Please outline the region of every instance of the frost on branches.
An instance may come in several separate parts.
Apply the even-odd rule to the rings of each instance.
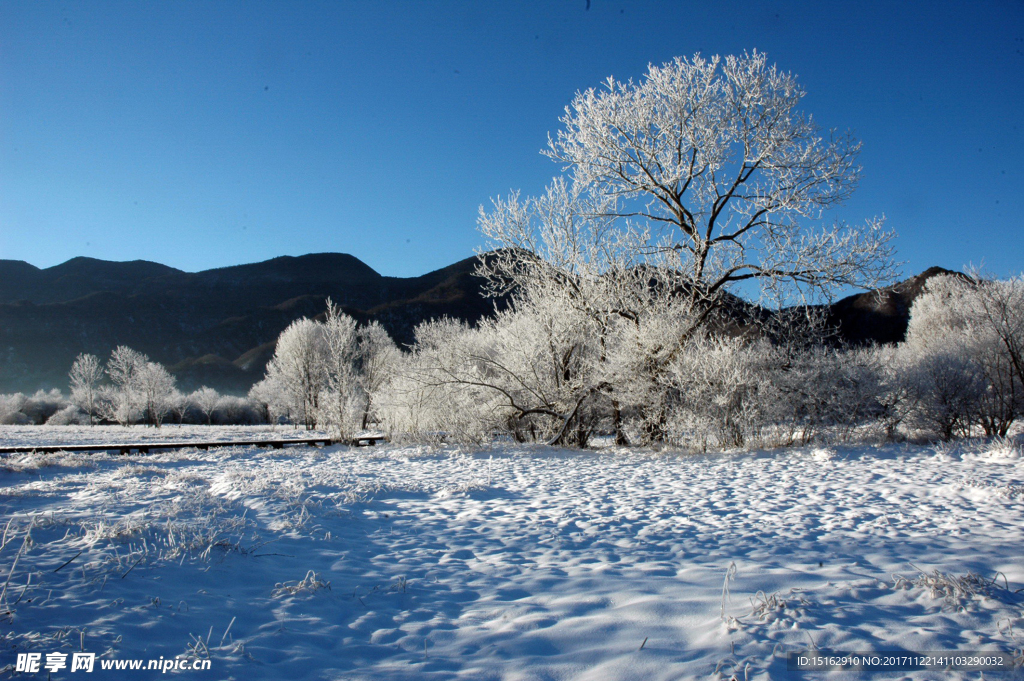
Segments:
[[[914,302],[906,341],[901,348],[910,403],[909,415],[921,426],[937,432],[943,439],[970,435],[977,426],[988,436],[1006,436],[1010,427],[1024,412],[1024,280],[1020,277],[998,281],[984,278],[976,274],[972,276],[940,276],[929,281],[925,292]]]
[[[733,288],[743,282],[764,300],[777,304],[821,300],[843,285],[872,286],[893,276],[889,233],[877,219],[858,225],[824,222],[824,212],[846,200],[857,183],[859,143],[846,136],[826,135],[797,107],[804,94],[793,76],[768,65],[762,53],[720,59],[682,58],[649,70],[641,82],[607,80],[601,88],[578,93],[561,120],[563,126],[544,152],[565,170],[540,197],[496,199],[492,211],[481,210],[479,225],[494,252],[482,258],[478,272],[489,280],[491,293],[513,295],[512,314],[573,320],[574,341],[549,336],[548,347],[564,345],[563,358],[586,358],[585,366],[522,372],[473,355],[482,377],[448,377],[490,387],[511,419],[541,421],[552,443],[583,445],[594,426],[587,413],[607,412],[619,442],[666,440],[671,419],[673,366],[708,329],[722,324]],[[559,385],[565,395],[550,400],[550,384]],[[439,367],[439,375],[451,374],[451,367]]]
[[[252,388],[248,398],[262,407],[269,420],[284,419],[308,428],[327,427],[340,439],[345,439],[367,426],[373,416],[374,400],[390,374],[391,366],[399,352],[388,334],[377,322],[358,329],[356,322],[328,300],[324,322],[305,318],[296,320],[280,334],[264,379]]]

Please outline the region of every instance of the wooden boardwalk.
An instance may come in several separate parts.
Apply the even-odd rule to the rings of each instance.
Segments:
[[[141,454],[149,453],[151,450],[195,448],[207,450],[211,448],[239,446],[255,446],[279,449],[289,445],[328,446],[336,442],[329,438],[307,438],[305,439],[276,439],[270,440],[260,439],[224,441],[143,442],[133,443],[38,445],[34,446],[0,447],[0,454],[37,452],[39,453],[117,451],[121,454],[128,454],[134,452]]]

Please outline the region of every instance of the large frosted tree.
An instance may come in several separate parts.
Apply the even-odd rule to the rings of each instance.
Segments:
[[[622,275],[642,264],[659,268],[659,275],[686,284],[689,296],[705,300],[739,282],[752,280],[767,292],[829,293],[839,285],[871,285],[892,275],[888,232],[874,219],[858,225],[824,221],[825,212],[847,200],[859,180],[860,168],[855,164],[861,145],[849,136],[824,132],[798,107],[805,94],[794,76],[768,64],[762,53],[739,56],[678,58],[661,66],[651,66],[641,82],[606,80],[603,87],[578,92],[561,119],[564,128],[550,139],[546,155],[563,165],[564,173],[542,198],[521,200],[517,195],[495,202],[495,210],[481,214],[481,229],[494,245],[506,248],[502,256],[488,260],[484,269],[498,282],[512,278],[518,285],[554,276],[570,287],[577,278],[609,274]],[[522,258],[522,249],[540,257]]]
[[[764,55],[756,52],[735,57],[678,59],[649,69],[639,82],[608,79],[602,87],[578,92],[544,152],[564,169],[540,197],[497,199],[491,211],[481,209],[480,228],[494,252],[481,259],[479,272],[488,278],[493,293],[513,292],[517,305],[525,307],[545,298],[592,320],[587,339],[603,369],[589,372],[597,381],[583,391],[606,400],[617,429],[630,396],[644,396],[635,409],[643,413],[645,438],[661,439],[664,414],[649,405],[667,368],[727,303],[726,292],[739,286],[777,304],[826,298],[842,285],[872,286],[893,276],[889,233],[878,219],[855,225],[825,220],[827,211],[847,199],[857,184],[859,143],[850,137],[824,132],[798,108],[804,94],[795,77],[768,64]],[[672,329],[664,329],[665,318],[676,320]]]

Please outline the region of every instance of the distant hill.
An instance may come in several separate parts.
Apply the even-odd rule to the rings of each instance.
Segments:
[[[80,351],[107,357],[116,345],[128,345],[167,365],[176,375],[183,390],[206,384],[225,392],[244,393],[261,378],[278,334],[295,319],[322,314],[328,297],[360,321],[379,320],[398,343],[412,343],[414,327],[423,320],[445,315],[473,322],[494,310],[495,301],[484,297],[481,280],[472,274],[477,258],[470,258],[417,278],[384,277],[356,258],[345,254],[315,254],[297,257],[278,257],[264,262],[189,273],[148,261],[114,262],[79,257],[44,270],[20,261],[0,260],[0,392],[33,391],[39,388],[66,387],[69,367]]]
[[[147,261],[113,262],[81,257],[42,270],[22,261],[0,260],[0,393],[67,386],[67,373],[78,352],[89,352],[105,359],[116,345],[127,344],[169,367],[185,391],[205,384],[229,393],[244,393],[262,377],[278,334],[295,319],[323,314],[328,296],[359,321],[378,320],[400,344],[412,343],[414,327],[423,320],[445,316],[473,322],[493,312],[496,301],[483,296],[483,281],[473,274],[477,258],[470,258],[416,278],[384,277],[356,258],[345,254],[324,253],[295,257],[285,256],[262,262],[190,273]],[[934,268],[896,285],[842,299],[828,308],[829,319],[843,340],[855,343],[899,341],[905,333],[910,307],[928,278],[948,271]]]
[[[862,345],[872,343],[886,344],[900,342],[905,338],[912,304],[923,290],[928,280],[935,276],[958,273],[938,267],[932,267],[917,275],[893,285],[843,298],[828,307],[827,323],[836,329],[838,337],[843,341],[855,345]]]

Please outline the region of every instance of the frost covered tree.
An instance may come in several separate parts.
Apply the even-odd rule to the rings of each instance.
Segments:
[[[353,318],[345,313],[328,299],[326,313],[322,322],[306,318],[295,321],[279,335],[273,359],[268,363],[266,377],[252,388],[249,398],[261,407],[268,421],[283,416],[298,418],[308,429],[323,425],[329,428],[341,439],[346,439],[359,427],[365,428],[371,414],[374,399],[390,376],[390,371],[400,353],[383,328],[376,322],[361,328]]]
[[[931,279],[912,307],[906,338],[901,349],[905,357],[909,358],[907,379],[917,397],[916,421],[919,425],[938,433],[942,439],[948,440],[957,435],[968,436],[986,396],[986,380],[982,364],[978,361],[986,346],[991,350],[991,343],[984,336],[978,337],[968,327],[967,308],[965,304],[966,282],[957,276],[939,276]]]
[[[1024,276],[1020,275],[1006,280],[995,280],[985,277],[977,272],[970,274],[978,284],[969,290],[968,299],[971,311],[970,319],[973,326],[985,328],[990,339],[998,346],[1007,366],[1006,372],[1016,378],[1018,388],[1024,385]]]
[[[139,369],[136,377],[138,389],[144,417],[147,422],[154,427],[159,428],[172,407],[176,380],[161,363],[145,361]]]
[[[320,399],[321,422],[326,425],[342,440],[350,437],[357,421],[357,402],[360,398],[360,387],[355,367],[357,351],[357,324],[353,318],[343,312],[328,299],[325,321],[319,325],[322,331],[322,352],[323,394]]]
[[[130,425],[140,415],[142,408],[140,385],[141,374],[149,357],[126,346],[119,346],[113,350],[106,364],[106,372],[112,385],[105,387],[100,405],[100,412],[103,417],[124,426]]]
[[[99,402],[99,412],[104,418],[128,426],[140,417],[152,425],[158,428],[170,409],[176,380],[161,364],[150,361],[147,356],[126,346],[117,346],[107,361],[106,372],[111,384],[102,389]]]
[[[69,374],[71,401],[79,407],[89,415],[90,424],[94,424],[99,394],[100,385],[104,375],[104,371],[99,359],[94,355],[82,353],[75,359]]]
[[[824,222],[825,211],[842,203],[857,185],[859,144],[850,137],[824,133],[798,108],[804,93],[793,76],[767,64],[764,55],[756,52],[737,57],[677,59],[661,66],[650,66],[641,82],[607,80],[602,88],[577,93],[545,153],[565,168],[540,197],[523,199],[517,194],[494,201],[493,211],[481,211],[479,225],[494,252],[481,259],[479,273],[487,277],[493,294],[511,293],[523,301],[545,299],[588,318],[596,329],[597,362],[607,365],[614,344],[629,346],[631,373],[604,366],[592,373],[599,381],[589,387],[614,415],[627,407],[623,401],[658,384],[669,363],[727,304],[727,292],[740,284],[773,302],[824,298],[843,285],[869,286],[892,276],[890,238],[878,219],[859,225]],[[656,411],[644,416],[651,440],[663,439],[667,414]],[[673,317],[679,325],[667,334],[654,319]],[[605,377],[617,375],[646,386],[642,390]],[[662,340],[648,343],[647,333],[657,330]]]
[[[1024,283],[1020,277],[1002,281],[962,276],[940,276],[930,280],[925,291],[914,303],[903,352],[909,359],[909,379],[917,394],[919,419],[936,430],[945,439],[970,433],[972,424],[980,426],[988,436],[1004,436],[1024,411]]]
[[[175,388],[168,398],[169,412],[175,419],[178,425],[182,425],[191,404],[189,396],[183,393],[179,390]]]
[[[682,273],[694,296],[706,297],[737,282],[753,279],[772,290],[791,285],[827,292],[839,285],[870,285],[891,274],[889,239],[877,219],[858,226],[820,223],[824,212],[846,200],[856,185],[860,169],[854,164],[861,145],[848,136],[824,136],[815,123],[797,107],[805,94],[793,76],[767,64],[764,54],[755,53],[738,57],[677,59],[660,67],[651,66],[642,83],[607,80],[603,89],[578,93],[561,120],[565,127],[549,144],[548,156],[567,167],[573,186],[608,202],[597,217],[618,219],[616,232],[638,236],[623,243],[646,261]]]
[[[291,419],[292,413],[292,406],[287,391],[281,382],[279,373],[270,374],[268,366],[268,374],[253,386],[248,393],[248,398],[259,410],[263,419],[269,423],[275,423],[280,419]]]
[[[198,409],[206,420],[208,425],[212,425],[212,417],[220,396],[215,389],[206,386],[202,386],[189,395],[188,401]]]
[[[284,399],[289,407],[289,411],[295,415],[308,430],[317,426],[320,409],[320,398],[325,386],[324,335],[322,326],[307,318],[302,318],[291,323],[278,338],[274,355],[267,367],[267,380],[282,390]]]
[[[377,399],[377,409],[381,424],[392,440],[445,440],[480,444],[489,441],[495,429],[503,426],[503,411],[492,383],[481,380],[486,370],[476,359],[482,355],[483,339],[480,333],[461,322],[445,318],[424,322],[415,328],[416,340],[412,353],[397,359],[391,378],[386,382]]]
[[[367,429],[375,409],[375,400],[390,377],[401,353],[383,326],[375,320],[358,329],[357,342],[357,359],[359,374],[364,395],[364,401],[360,426],[363,430]]]

